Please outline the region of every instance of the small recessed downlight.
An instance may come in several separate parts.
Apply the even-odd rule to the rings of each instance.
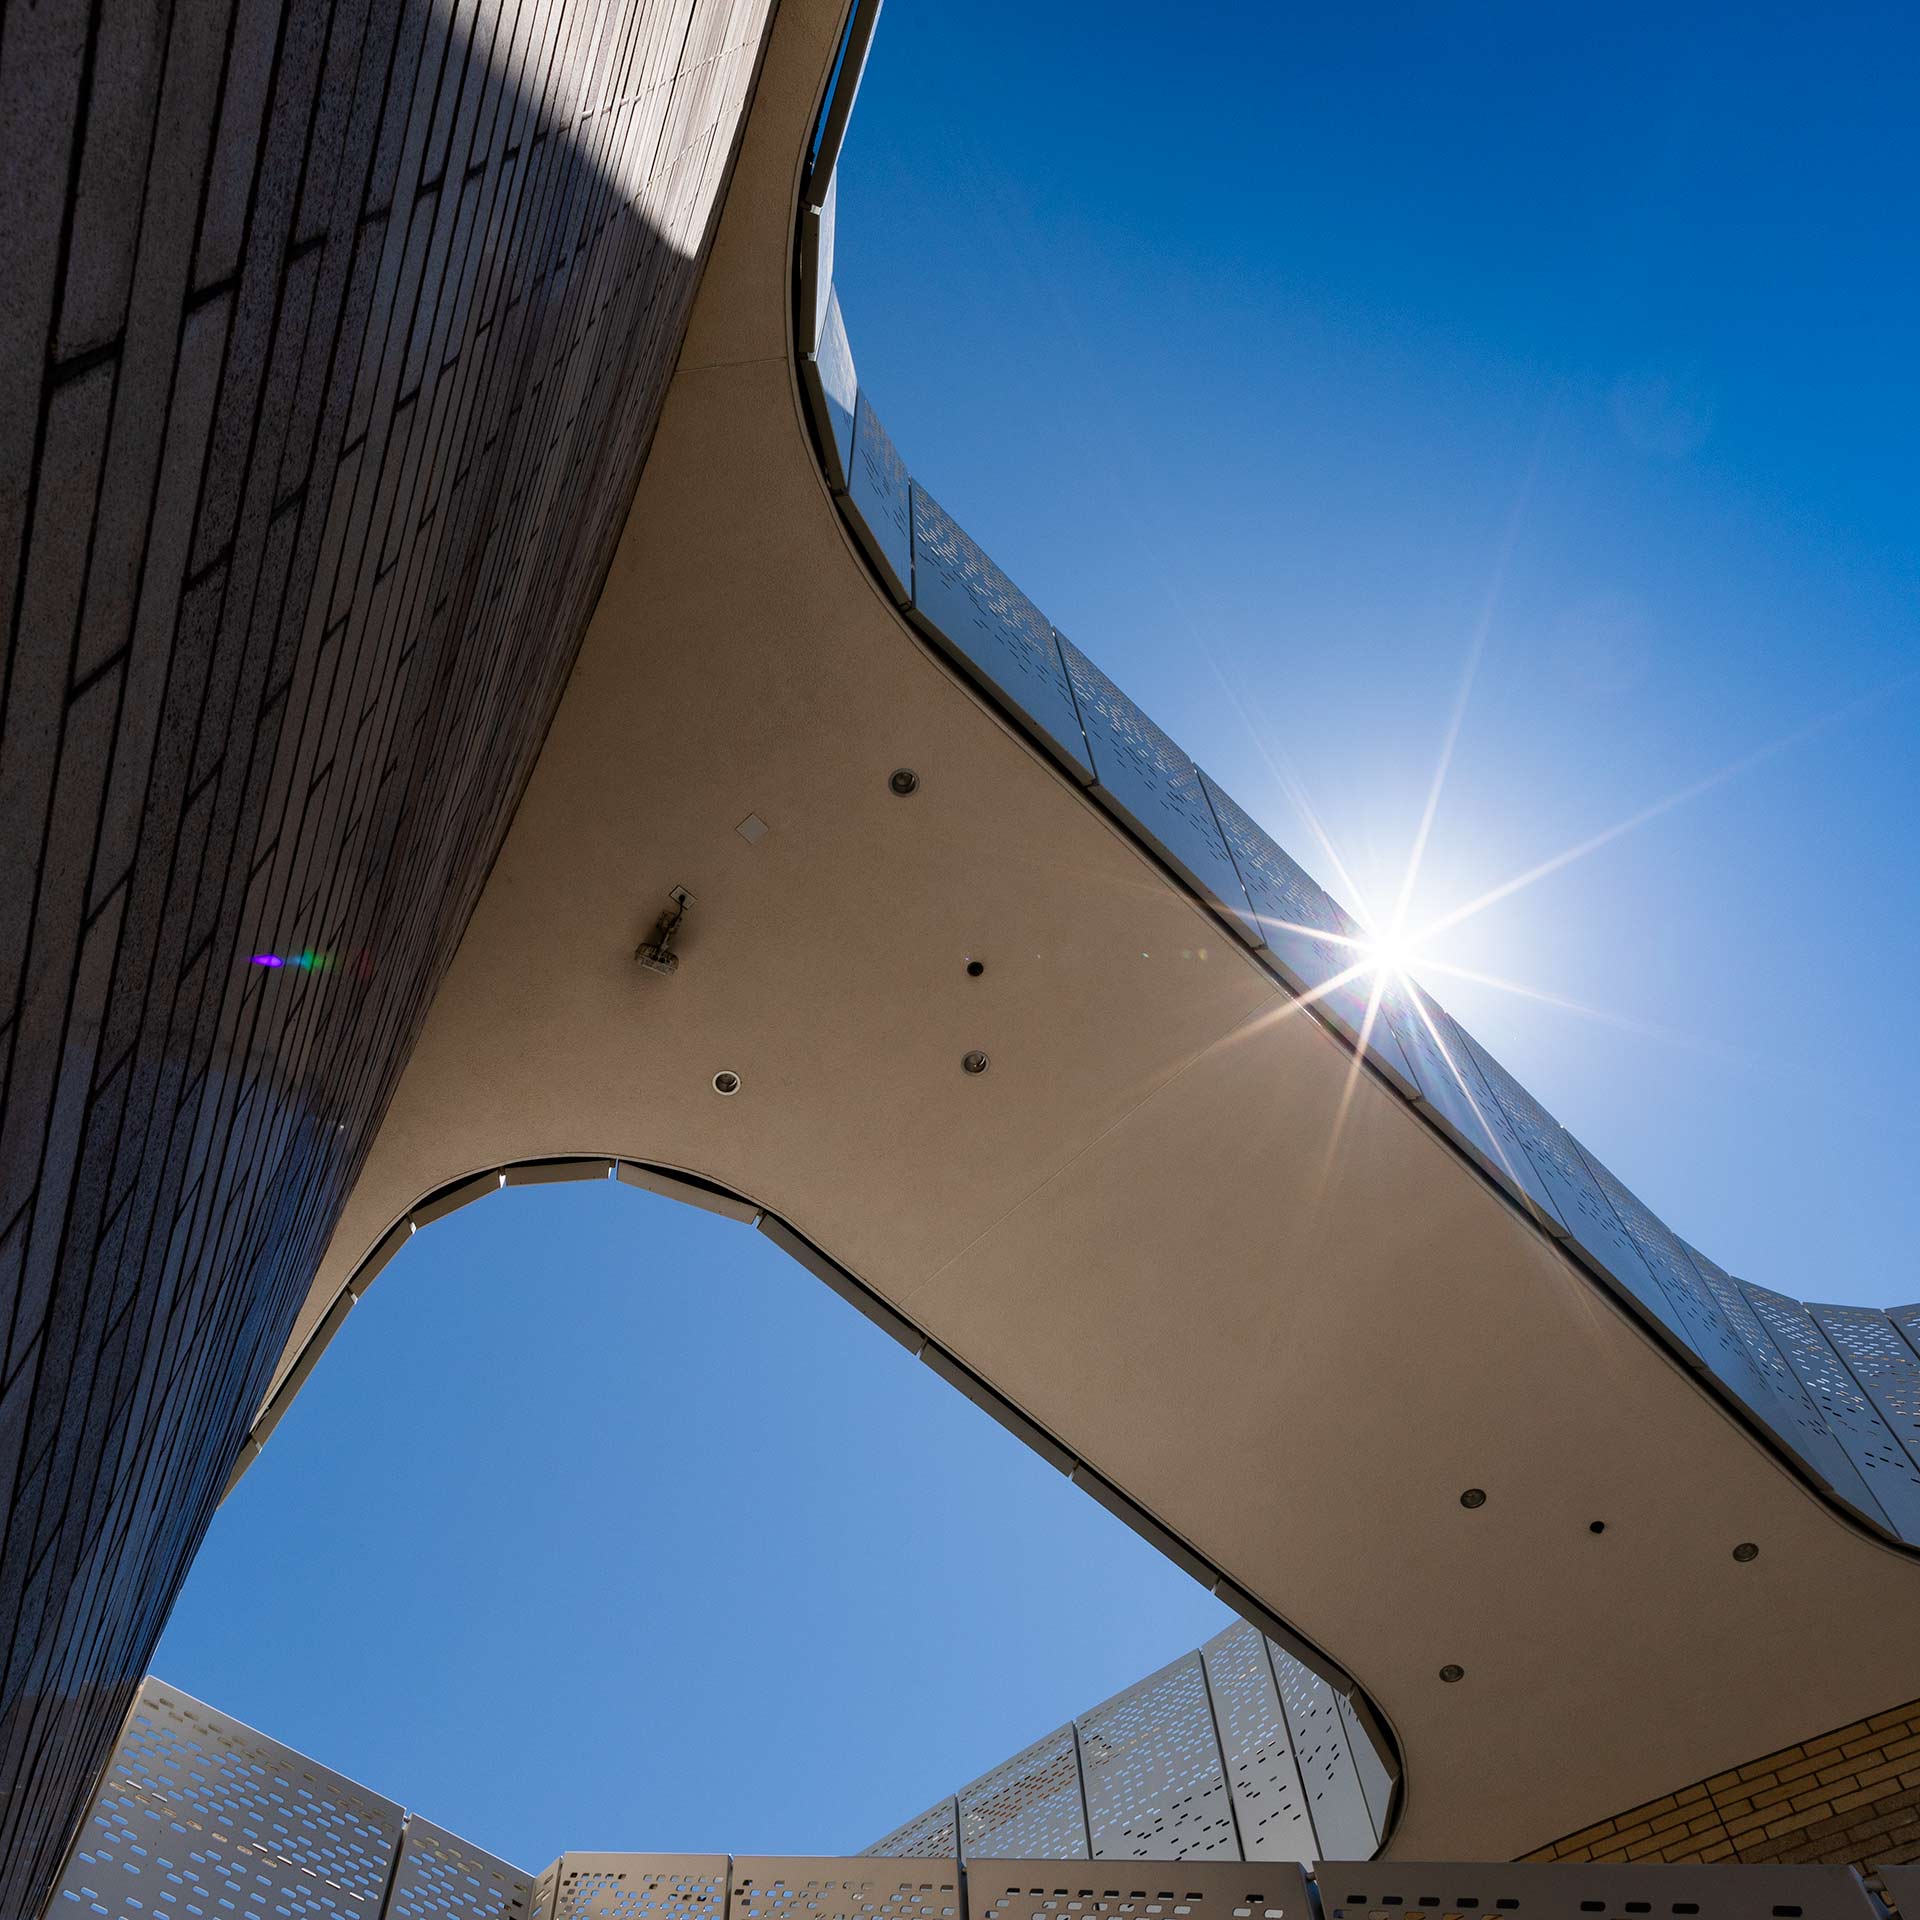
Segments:
[[[1750,1542],[1741,1542],[1732,1551],[1732,1558],[1738,1563],[1744,1564],[1752,1562],[1758,1557],[1759,1551],[1757,1544]]]
[[[989,1058],[985,1051],[975,1049],[968,1052],[963,1056],[962,1063],[963,1071],[970,1075],[982,1075],[989,1067]]]
[[[1438,1677],[1441,1681],[1449,1684],[1456,1683],[1464,1678],[1464,1667],[1454,1663],[1449,1663],[1441,1667]]]
[[[1460,1496],[1460,1506],[1470,1510],[1481,1508],[1486,1502],[1487,1496],[1483,1489],[1474,1487],[1464,1490]]]
[[[893,770],[888,783],[890,792],[899,797],[906,797],[916,793],[920,784],[920,777],[912,768],[901,767]]]
[[[729,1070],[722,1070],[713,1076],[712,1085],[715,1092],[722,1096],[732,1096],[739,1091],[742,1083],[739,1074]]]

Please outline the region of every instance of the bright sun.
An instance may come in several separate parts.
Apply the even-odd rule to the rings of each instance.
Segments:
[[[1416,942],[1412,937],[1395,930],[1368,931],[1358,942],[1358,958],[1370,972],[1396,978],[1409,973],[1417,964]]]

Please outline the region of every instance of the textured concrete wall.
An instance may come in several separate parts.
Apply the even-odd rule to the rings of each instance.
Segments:
[[[1780,1750],[1594,1825],[1525,1857],[1538,1861],[1895,1864],[1920,1861],[1920,1700]]]
[[[0,774],[0,1913],[31,1912],[104,1758],[556,704],[656,422],[771,0],[43,0],[7,9],[0,33],[0,168],[9,196],[0,304],[0,574],[9,602]]]

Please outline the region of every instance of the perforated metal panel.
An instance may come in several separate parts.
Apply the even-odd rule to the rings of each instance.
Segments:
[[[1872,1309],[1809,1303],[1807,1310],[1916,1467],[1920,1467],[1920,1360],[1888,1315]]]
[[[909,477],[903,463],[863,390],[856,398],[851,456],[847,464],[847,504],[852,526],[895,599],[904,606],[910,599],[912,556]]]
[[[1916,1353],[1920,1355],[1920,1303],[1888,1309],[1888,1318],[1902,1334]]]
[[[1680,1326],[1655,1279],[1634,1248],[1624,1227],[1604,1198],[1576,1146],[1554,1118],[1515,1080],[1492,1054],[1456,1023],[1452,1029],[1462,1042],[1461,1066],[1476,1071],[1485,1094],[1477,1096],[1481,1111],[1497,1139],[1501,1164],[1519,1183],[1555,1237],[1574,1244],[1685,1347]]]
[[[961,1853],[969,1862],[977,1855],[1061,1860],[1084,1859],[1090,1854],[1075,1732],[1070,1725],[1056,1730],[974,1781],[959,1793]]]
[[[1353,1756],[1371,1823],[1376,1835],[1386,1834],[1392,1804],[1394,1781],[1381,1754],[1365,1731],[1360,1712],[1349,1695],[1335,1695],[1349,1749]]]
[[[536,1914],[535,1920],[724,1920],[728,1892],[728,1856],[637,1853],[566,1853],[556,1864],[551,1895],[552,1914]]]
[[[1102,800],[1196,890],[1235,925],[1252,945],[1263,938],[1195,765],[1179,746],[1065,635],[1058,636]]]
[[[1120,1693],[1078,1720],[1092,1856],[1141,1859],[1238,1858],[1240,1849],[1201,1657],[1196,1651]]]
[[[415,1814],[407,1820],[384,1920],[529,1920],[534,1883],[529,1875]]]
[[[1756,1314],[1820,1410],[1828,1425],[1895,1528],[1906,1538],[1920,1541],[1920,1472],[1824,1336],[1797,1301],[1743,1281],[1741,1287]]]
[[[829,483],[840,492],[848,487],[852,461],[855,415],[858,396],[855,366],[836,291],[828,287],[818,350],[802,362],[803,383],[813,414]]]
[[[1737,1281],[1698,1249],[1681,1243],[1729,1323],[1746,1346],[1756,1370],[1764,1378],[1768,1398],[1761,1414],[1841,1499],[1846,1500],[1874,1524],[1887,1525],[1885,1514],[1760,1319]]]
[[[1702,1264],[1672,1230],[1595,1156],[1581,1149],[1598,1183],[1668,1298],[1685,1340],[1697,1356],[1733,1394],[1792,1443],[1797,1425],[1806,1425],[1809,1437],[1817,1422],[1804,1393],[1792,1394],[1752,1341],[1757,1325],[1737,1325]],[[1836,1451],[1830,1440],[1822,1458]],[[1725,1292],[1739,1295],[1729,1280]]]
[[[1336,1691],[1246,1623],[1236,1623],[1198,1650],[1115,1696],[977,1780],[952,1803],[941,1802],[865,1849],[867,1858],[944,1852],[956,1818],[964,1860],[1108,1858],[1300,1861],[1323,1849],[1328,1832],[1348,1851],[1371,1850],[1392,1803],[1391,1763]]]
[[[1264,1639],[1254,1627],[1238,1621],[1202,1649],[1244,1859],[1310,1862],[1319,1852]]]
[[[912,487],[913,569],[913,618],[974,680],[985,686],[1078,777],[1090,783],[1094,777],[1074,698],[1053,630],[1041,612],[917,482]]]
[[[1201,771],[1202,788],[1251,907],[1258,935],[1274,968],[1295,991],[1307,997],[1358,1046],[1364,1034],[1371,1053],[1411,1097],[1418,1090],[1410,1066],[1391,1027],[1373,1005],[1377,986],[1365,972],[1355,973],[1364,956],[1355,944],[1363,930],[1224,789]]]
[[[1699,1916],[1699,1920],[1763,1920],[1769,1915],[1801,1920],[1876,1920],[1873,1904],[1856,1872],[1844,1866],[1650,1865],[1323,1862],[1314,1870],[1325,1920],[1406,1920],[1410,1912],[1437,1920],[1493,1920],[1510,1913],[1517,1920],[1664,1920],[1673,1915]]]
[[[949,1857],[958,1853],[959,1819],[957,1796],[949,1796],[863,1850],[863,1857]]]
[[[1161,1863],[1097,1862],[1077,1872],[1055,1860],[982,1859],[968,1863],[969,1920],[1313,1920],[1306,1881],[1298,1865],[1281,1862],[1248,1863],[1189,1860]]]
[[[1333,1686],[1270,1641],[1268,1649],[1315,1830],[1322,1851],[1362,1858],[1372,1853],[1378,1843]]]
[[[377,1920],[403,1818],[401,1808],[157,1680],[144,1684],[58,1884],[49,1913],[106,1915],[110,1920]]]
[[[1417,1101],[1444,1129],[1491,1171],[1501,1175],[1500,1148],[1487,1111],[1492,1099],[1474,1065],[1463,1032],[1444,1009],[1416,986],[1409,984],[1382,995],[1381,1010],[1413,1074]]]
[[[959,1865],[955,1857],[897,1858],[865,1866],[848,1858],[734,1857],[728,1908],[729,1920],[960,1920],[961,1902]]]
[[[1538,1214],[1552,1236],[1571,1241],[1635,1295],[1659,1293],[1620,1225],[1571,1146],[1558,1146],[1559,1122],[1455,1019],[1443,1027],[1453,1064],[1473,1094],[1473,1106],[1495,1142],[1491,1170]],[[1531,1150],[1555,1141],[1555,1153]]]

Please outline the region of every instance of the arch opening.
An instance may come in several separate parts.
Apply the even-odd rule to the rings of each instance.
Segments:
[[[1379,1744],[1373,1709],[1322,1655],[1311,1668],[1290,1650],[1299,1640],[1271,1638],[1235,1620],[1195,1649],[1071,1718],[1064,1726],[960,1789],[949,1849],[981,1857],[1038,1852],[1048,1857],[1285,1859],[1370,1856],[1383,1841],[1398,1768]],[[1225,1607],[1230,1588],[1169,1536],[1054,1442],[1035,1446],[1036,1427],[847,1275],[746,1199],[684,1172],[606,1157],[575,1156],[522,1163],[443,1184],[381,1238],[383,1268],[422,1233],[456,1224],[472,1234],[481,1204],[513,1188],[620,1186],[745,1227],[807,1269],[929,1368],[1160,1553]],[[364,1269],[343,1293],[347,1310],[322,1322],[274,1409],[274,1428],[372,1284]],[[1063,1595],[1092,1580],[1114,1605],[1113,1574],[1075,1553],[1051,1563],[1044,1584]],[[480,1382],[480,1401],[521,1401],[512,1363],[496,1370],[469,1351],[456,1363]],[[930,1813],[901,1821],[866,1849],[871,1854],[940,1852],[925,1832]],[[1015,1812],[1062,1763],[1080,1784],[1040,1822]],[[1173,1770],[1158,1796],[1139,1784],[1140,1753],[1163,1745]],[[540,1419],[565,1421],[565,1381],[523,1395]],[[900,1648],[874,1640],[870,1652],[884,1664],[899,1658]],[[978,1554],[983,1573],[1000,1549],[983,1539]],[[989,1582],[981,1602],[1003,1612],[1010,1595],[992,1600]],[[407,1281],[404,1262],[388,1278],[387,1289]],[[467,1523],[485,1530],[486,1513],[476,1508]],[[667,1282],[687,1277],[684,1267],[669,1264]],[[634,1245],[645,1274],[645,1234]]]

